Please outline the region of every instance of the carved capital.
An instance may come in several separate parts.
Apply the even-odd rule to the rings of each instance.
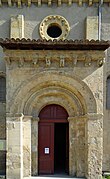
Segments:
[[[32,118],[33,121],[35,121],[39,122],[40,118],[38,117]]]
[[[103,112],[102,114],[100,113],[101,114],[95,113],[89,113],[84,116],[87,117],[88,120],[95,120],[102,119],[103,115]]]

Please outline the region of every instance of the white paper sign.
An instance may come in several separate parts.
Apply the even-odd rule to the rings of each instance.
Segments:
[[[45,154],[49,154],[49,148],[45,148]]]

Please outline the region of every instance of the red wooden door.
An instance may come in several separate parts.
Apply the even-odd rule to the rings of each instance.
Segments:
[[[39,174],[50,174],[54,173],[54,161],[53,163],[54,159],[54,123],[39,123]]]
[[[65,123],[69,122],[67,120],[68,114],[64,108],[58,105],[56,105],[52,104],[54,105],[49,105],[43,108],[40,113],[39,116],[40,120],[39,124],[38,137],[38,166],[39,174],[53,174],[54,172],[54,124],[57,123]]]

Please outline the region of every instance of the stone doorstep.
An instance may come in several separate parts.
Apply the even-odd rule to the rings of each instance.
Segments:
[[[68,176],[69,177],[63,177],[59,176],[61,177],[57,176],[49,177],[43,176],[45,177],[39,176],[35,176],[37,177],[25,177],[22,179],[56,179],[60,178],[65,179],[71,178],[74,179],[85,179],[83,178],[76,178]],[[0,179],[5,179],[5,176],[4,175],[0,175]]]
[[[64,176],[48,176],[50,177],[44,176],[36,176],[34,177],[25,177],[22,179],[59,179],[57,178],[64,179],[70,179],[68,178],[75,179],[85,179],[86,178],[81,178],[77,177],[77,178],[76,177]]]
[[[110,172],[103,172],[103,176],[110,176]]]
[[[4,175],[0,175],[0,179],[5,179],[5,176]]]

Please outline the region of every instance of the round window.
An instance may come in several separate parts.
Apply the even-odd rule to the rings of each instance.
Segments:
[[[48,16],[41,22],[39,30],[40,30],[40,35],[42,38],[43,39],[50,40],[48,39],[55,40],[53,39],[61,40],[59,39],[63,40],[66,39],[69,33],[70,29],[69,23],[67,21],[64,17],[60,16],[50,15],[52,16]]]
[[[54,38],[58,38],[62,33],[62,29],[56,24],[50,24],[50,25],[47,29],[47,33],[50,37]]]

